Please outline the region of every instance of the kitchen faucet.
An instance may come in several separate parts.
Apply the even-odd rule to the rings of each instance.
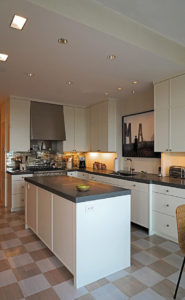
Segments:
[[[127,161],[130,161],[130,173],[132,174],[133,169],[132,168],[132,159],[128,158],[127,157]]]

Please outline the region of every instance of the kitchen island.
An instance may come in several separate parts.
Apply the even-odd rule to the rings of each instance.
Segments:
[[[130,266],[130,190],[96,182],[83,180],[66,176],[48,176],[46,177],[35,177],[25,178],[25,216],[26,228],[32,229],[35,233],[59,259],[74,276],[74,283],[77,288],[86,285]],[[80,192],[76,190],[76,185],[84,183],[90,185],[90,190],[86,192]]]

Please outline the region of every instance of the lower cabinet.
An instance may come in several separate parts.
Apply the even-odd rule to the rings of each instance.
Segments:
[[[89,174],[89,180],[95,181],[112,185],[117,186],[131,190],[131,221],[136,224],[140,225],[146,228],[149,228],[149,208],[150,210],[149,203],[149,184],[148,184],[137,182],[127,180],[117,179],[112,177],[104,176],[93,174]]]
[[[37,232],[36,215],[36,205],[37,191],[36,186],[29,183],[27,183],[25,184],[26,188],[26,213],[27,211],[26,215],[27,219],[26,220],[26,224],[35,232]]]
[[[40,188],[38,188],[38,234],[39,236],[50,249],[52,246],[52,234],[51,232],[52,228],[51,223],[52,225],[52,194],[47,191]]]
[[[73,247],[74,249],[73,241],[74,233],[75,229],[73,227],[74,223],[75,210],[74,203],[56,195],[53,195],[53,251],[58,258],[62,260],[65,266],[72,272],[73,272],[73,262],[72,258],[73,256]],[[74,214],[73,212],[74,209]]]
[[[177,237],[176,211],[176,208],[181,205],[185,205],[185,194],[183,189],[179,189],[171,187],[166,187],[158,185],[153,185],[152,200],[152,231],[157,234],[162,236],[168,239],[170,239],[176,242],[178,238]]]

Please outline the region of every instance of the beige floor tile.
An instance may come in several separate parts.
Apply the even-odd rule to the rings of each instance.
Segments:
[[[60,299],[52,288],[49,288],[49,289],[42,291],[26,298],[26,300],[58,300]]]
[[[129,297],[132,297],[146,289],[147,287],[139,281],[130,275],[123,278],[121,278],[113,282],[113,283],[118,289]]]
[[[3,300],[19,300],[24,297],[23,296],[22,292],[18,284],[16,283],[0,288],[0,299]]]
[[[173,295],[174,295],[176,285],[170,281],[166,279],[153,286],[152,289],[158,294],[166,299],[173,299]],[[179,288],[176,300],[177,299],[183,299],[181,298],[185,297],[185,290],[180,287]]]
[[[86,286],[87,290],[90,292],[108,283],[109,282],[106,278],[102,278],[104,279],[101,279],[93,283]]]
[[[36,240],[40,240],[35,236],[37,235],[29,235],[31,236],[21,237],[20,239],[23,244],[24,244],[36,241]]]
[[[167,277],[174,273],[178,271],[178,268],[175,267],[162,260],[160,260],[150,265],[149,267],[153,270],[157,272],[161,275],[165,277]]]
[[[157,245],[165,242],[167,240],[163,238],[156,235],[151,235],[153,236],[146,237],[145,239]]]
[[[144,265],[139,262],[133,258],[131,258],[131,266],[125,269],[126,272],[131,273],[132,273],[142,268]]]
[[[131,255],[133,255],[141,251],[141,248],[138,247],[133,244],[131,244]]]
[[[2,234],[0,236],[0,242],[9,240],[14,239],[18,238],[17,237],[15,233],[13,231],[12,233]]]
[[[170,253],[170,252],[160,247],[156,246],[155,247],[151,247],[151,248],[144,250],[147,252],[157,257],[157,258],[161,258],[160,259],[165,257],[169,255]]]
[[[25,229],[25,224],[21,224],[21,225],[14,226],[11,228],[15,231],[13,232],[19,231]]]
[[[34,263],[30,263],[32,264],[28,264],[24,266],[23,266],[13,269],[14,274],[16,277],[18,281],[34,276],[40,274],[41,272],[37,265]]]
[[[45,273],[44,274],[44,275],[50,284],[53,286],[61,283],[72,278],[73,276],[64,266],[63,267],[49,271]]]
[[[95,300],[95,298],[90,294],[86,294],[86,295],[76,298],[75,300]]]

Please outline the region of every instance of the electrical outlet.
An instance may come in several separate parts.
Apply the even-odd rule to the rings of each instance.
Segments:
[[[86,214],[93,213],[95,209],[96,208],[92,205],[87,205],[85,208],[85,212]]]

